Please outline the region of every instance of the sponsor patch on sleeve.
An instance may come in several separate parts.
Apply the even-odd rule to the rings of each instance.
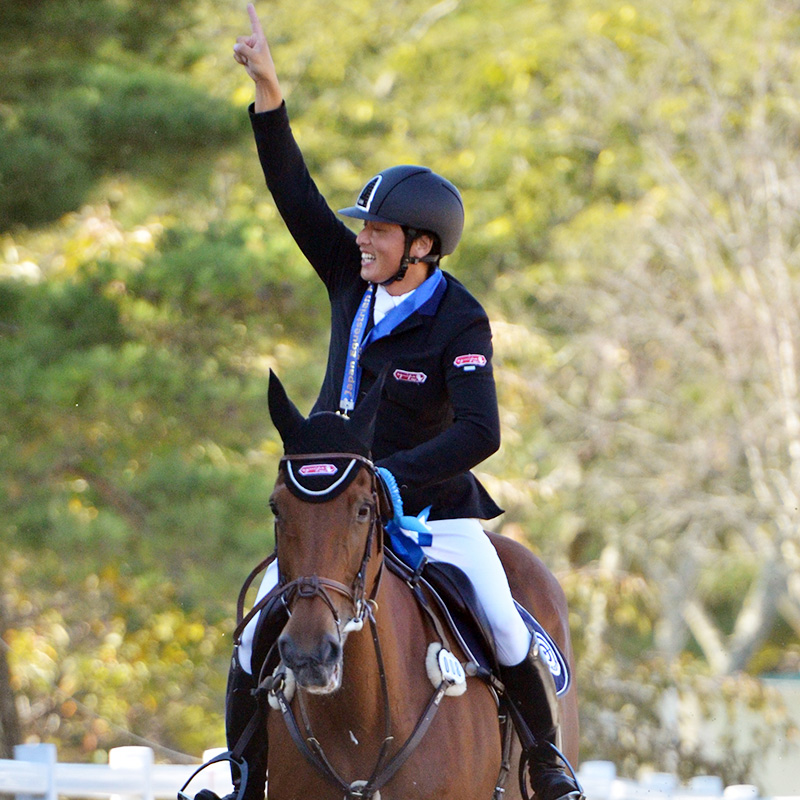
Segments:
[[[487,360],[485,356],[481,354],[465,354],[456,357],[453,363],[456,368],[460,368],[465,371],[473,371],[480,367],[485,367],[487,363]]]

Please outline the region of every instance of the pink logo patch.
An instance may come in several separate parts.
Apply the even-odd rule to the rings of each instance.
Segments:
[[[416,372],[401,370],[399,369],[394,371],[393,376],[396,380],[406,382],[421,384],[427,380],[427,375],[422,372]]]
[[[473,369],[486,366],[487,360],[485,356],[481,354],[466,354],[457,357],[454,361],[454,366],[458,368]]]
[[[310,464],[304,465],[299,469],[299,474],[302,476],[329,475],[335,475],[338,471],[337,467],[332,464]]]

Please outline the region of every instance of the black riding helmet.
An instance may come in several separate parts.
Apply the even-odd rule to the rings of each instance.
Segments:
[[[392,280],[402,280],[410,260],[408,254],[412,241],[423,233],[434,233],[440,244],[440,255],[447,255],[454,251],[460,239],[464,223],[463,203],[459,192],[452,183],[425,167],[410,165],[402,165],[385,169],[369,180],[360,193],[355,205],[339,210],[340,214],[357,219],[398,224],[406,230],[406,252],[398,273]],[[438,255],[421,259],[434,263],[438,262]]]

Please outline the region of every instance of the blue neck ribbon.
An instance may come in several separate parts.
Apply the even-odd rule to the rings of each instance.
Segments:
[[[342,413],[348,414],[354,409],[361,378],[360,356],[366,346],[371,343],[387,336],[401,323],[409,317],[430,299],[445,277],[439,268],[428,278],[407,298],[385,315],[382,320],[365,334],[369,319],[369,315],[375,290],[375,284],[370,283],[363,296],[351,326],[345,370],[340,397],[339,409]]]

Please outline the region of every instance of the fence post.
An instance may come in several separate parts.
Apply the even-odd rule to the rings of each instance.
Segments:
[[[154,800],[153,779],[154,754],[152,748],[140,746],[125,746],[111,749],[109,753],[109,768],[114,769],[135,771],[141,775],[141,782],[140,797],[144,800]],[[112,795],[110,800],[129,800],[125,795]]]
[[[702,776],[696,776],[690,779],[688,786],[690,792],[695,796],[712,797],[723,797],[724,785],[722,778],[718,776],[712,776],[704,775]]]
[[[724,800],[756,800],[760,795],[757,786],[746,784],[737,784],[728,786],[724,789],[723,796]]]
[[[611,797],[613,785],[616,779],[616,766],[613,762],[596,760],[583,762],[578,772],[578,777],[589,800],[607,800]]]
[[[47,775],[47,787],[44,796],[44,800],[57,800],[57,796],[55,784],[55,766],[57,762],[57,749],[55,744],[14,745],[14,760],[41,764]],[[40,796],[17,794],[17,800],[40,800]]]
[[[644,775],[639,782],[648,792],[658,792],[668,796],[676,793],[678,786],[678,779],[674,774],[663,772],[651,772]]]

